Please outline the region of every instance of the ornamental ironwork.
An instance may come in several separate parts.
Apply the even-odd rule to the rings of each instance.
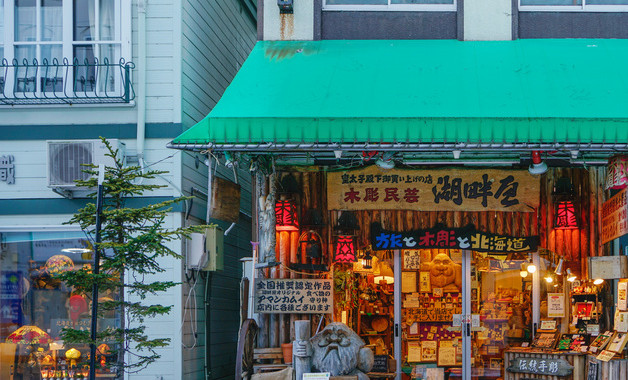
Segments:
[[[44,58],[41,62],[36,59],[19,61],[14,58],[10,63],[4,58],[0,65],[0,105],[72,104],[128,103],[136,97],[132,86],[131,73],[135,66],[132,62],[127,62],[122,58],[116,63],[109,62],[107,58],[100,60],[96,58],[86,59],[82,62],[77,59],[71,61],[65,58],[61,61],[54,59],[50,61]]]

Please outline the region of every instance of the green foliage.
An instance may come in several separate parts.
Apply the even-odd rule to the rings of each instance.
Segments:
[[[144,325],[145,319],[170,313],[171,307],[158,304],[143,304],[148,296],[154,296],[177,285],[170,281],[147,281],[165,270],[159,266],[159,259],[165,257],[182,258],[179,254],[168,247],[168,243],[188,236],[193,232],[201,232],[208,226],[197,226],[173,229],[166,228],[164,224],[168,213],[172,210],[172,206],[189,198],[182,197],[155,204],[134,208],[127,207],[126,203],[129,199],[166,186],[146,183],[166,172],[151,170],[142,170],[137,166],[124,166],[118,155],[106,139],[101,138],[115,162],[114,166],[105,168],[103,211],[101,215],[101,243],[94,249],[101,249],[100,273],[96,276],[89,267],[61,274],[57,277],[73,288],[73,292],[91,298],[93,284],[97,282],[99,290],[98,318],[117,313],[123,317],[121,328],[99,329],[95,345],[107,343],[120,360],[129,356],[133,357],[132,363],[123,363],[122,369],[133,372],[143,369],[160,357],[154,349],[169,345],[169,339],[159,338],[149,338]],[[95,238],[96,212],[97,208],[94,201],[78,211],[66,224],[79,225],[90,237]],[[63,332],[63,339],[68,343],[92,343],[88,332],[65,328]],[[86,181],[77,181],[77,185],[97,190],[98,166],[90,165],[84,170],[93,176]],[[88,196],[94,200],[98,192],[94,191]],[[123,298],[125,291],[132,299]]]

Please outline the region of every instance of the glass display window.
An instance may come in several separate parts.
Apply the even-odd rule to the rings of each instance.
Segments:
[[[92,294],[81,294],[56,276],[62,273],[83,268],[91,268],[93,247],[81,232],[61,232],[49,233],[25,232],[3,233],[0,250],[0,351],[2,363],[0,367],[0,379],[85,378],[89,369],[89,346],[64,344],[62,332],[65,327],[86,331],[91,330],[91,312]],[[97,352],[97,377],[115,378],[116,357],[111,356],[109,346],[105,343]],[[119,328],[121,324],[120,316],[110,313],[99,317],[98,324],[99,331],[109,328]],[[119,295],[108,292],[100,292],[98,301],[120,300]]]

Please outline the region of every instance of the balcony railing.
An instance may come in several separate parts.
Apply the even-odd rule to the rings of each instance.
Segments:
[[[130,74],[136,65],[121,58],[118,63],[110,63],[106,58],[101,61],[97,59],[87,60],[80,62],[76,58],[71,62],[65,57],[61,62],[54,58],[51,63],[45,59],[39,62],[35,59],[31,61],[25,59],[20,62],[14,58],[10,64],[6,59],[2,60],[0,67],[0,105],[71,104],[130,103],[135,97]]]

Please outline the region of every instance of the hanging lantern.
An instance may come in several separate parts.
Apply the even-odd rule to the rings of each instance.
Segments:
[[[566,177],[561,177],[556,183],[553,194],[555,211],[554,216],[554,229],[575,229],[579,228],[574,186],[571,183],[570,179]]]
[[[579,228],[575,208],[574,202],[570,201],[562,201],[555,204],[556,208],[555,213],[555,220],[554,227],[557,229],[575,229]]]
[[[305,252],[306,256],[310,258],[322,258],[322,239],[320,235],[316,231],[310,230],[301,234],[299,241],[299,244],[301,248],[301,252]]]
[[[607,167],[607,173],[606,180],[605,189],[622,189],[628,186],[628,156],[623,156],[619,155],[611,158]]]
[[[336,238],[334,254],[334,262],[346,262],[344,263],[356,262],[356,247],[355,236],[351,235],[338,235]]]
[[[297,208],[295,204],[292,200],[280,200],[275,203],[276,225],[276,231],[299,231]]]
[[[373,257],[371,256],[370,251],[367,251],[365,255],[362,259],[362,267],[365,269],[372,269],[372,261]]]

